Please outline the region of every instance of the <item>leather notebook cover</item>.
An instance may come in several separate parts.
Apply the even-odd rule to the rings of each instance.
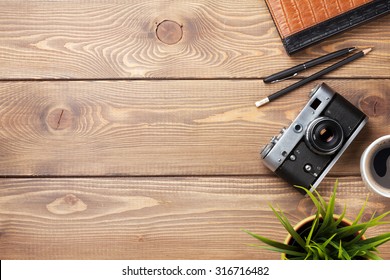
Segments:
[[[269,9],[285,48],[289,55],[308,46],[336,34],[344,31],[375,18],[389,13],[390,9],[390,0],[265,0]]]

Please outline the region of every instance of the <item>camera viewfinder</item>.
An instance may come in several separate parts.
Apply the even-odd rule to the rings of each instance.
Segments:
[[[317,97],[310,105],[310,107],[314,109],[315,110],[318,108],[321,103],[321,102]]]

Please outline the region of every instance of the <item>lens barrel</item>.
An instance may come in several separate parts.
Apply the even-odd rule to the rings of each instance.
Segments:
[[[335,120],[328,117],[319,117],[311,122],[308,127],[306,131],[306,138],[305,136],[306,143],[313,152],[324,155],[329,155],[333,154],[341,148],[344,140],[344,135],[343,130],[340,124]]]

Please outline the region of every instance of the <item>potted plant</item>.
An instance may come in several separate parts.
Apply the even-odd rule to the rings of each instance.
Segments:
[[[304,190],[311,199],[316,209],[316,213],[302,221],[293,227],[283,212],[271,206],[273,212],[283,226],[287,230],[288,235],[284,243],[270,239],[260,235],[245,231],[253,237],[270,246],[270,247],[255,245],[263,248],[282,253],[282,259],[298,259],[302,260],[311,259],[342,259],[346,260],[355,259],[381,259],[377,253],[377,247],[390,240],[390,232],[366,239],[364,235],[368,228],[388,223],[382,220],[390,213],[390,211],[376,217],[374,213],[368,222],[359,222],[362,216],[367,202],[365,202],[355,220],[351,222],[345,219],[346,206],[339,216],[334,213],[338,182],[336,181],[333,191],[328,202],[316,191],[312,193],[304,188],[298,187]]]

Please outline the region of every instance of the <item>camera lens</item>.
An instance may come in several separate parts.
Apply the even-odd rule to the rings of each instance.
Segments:
[[[310,123],[306,131],[306,142],[309,147],[315,152],[319,154],[329,155],[335,153],[342,145],[344,139],[344,135],[343,130],[340,124],[336,121],[330,118],[326,117],[319,117]]]

